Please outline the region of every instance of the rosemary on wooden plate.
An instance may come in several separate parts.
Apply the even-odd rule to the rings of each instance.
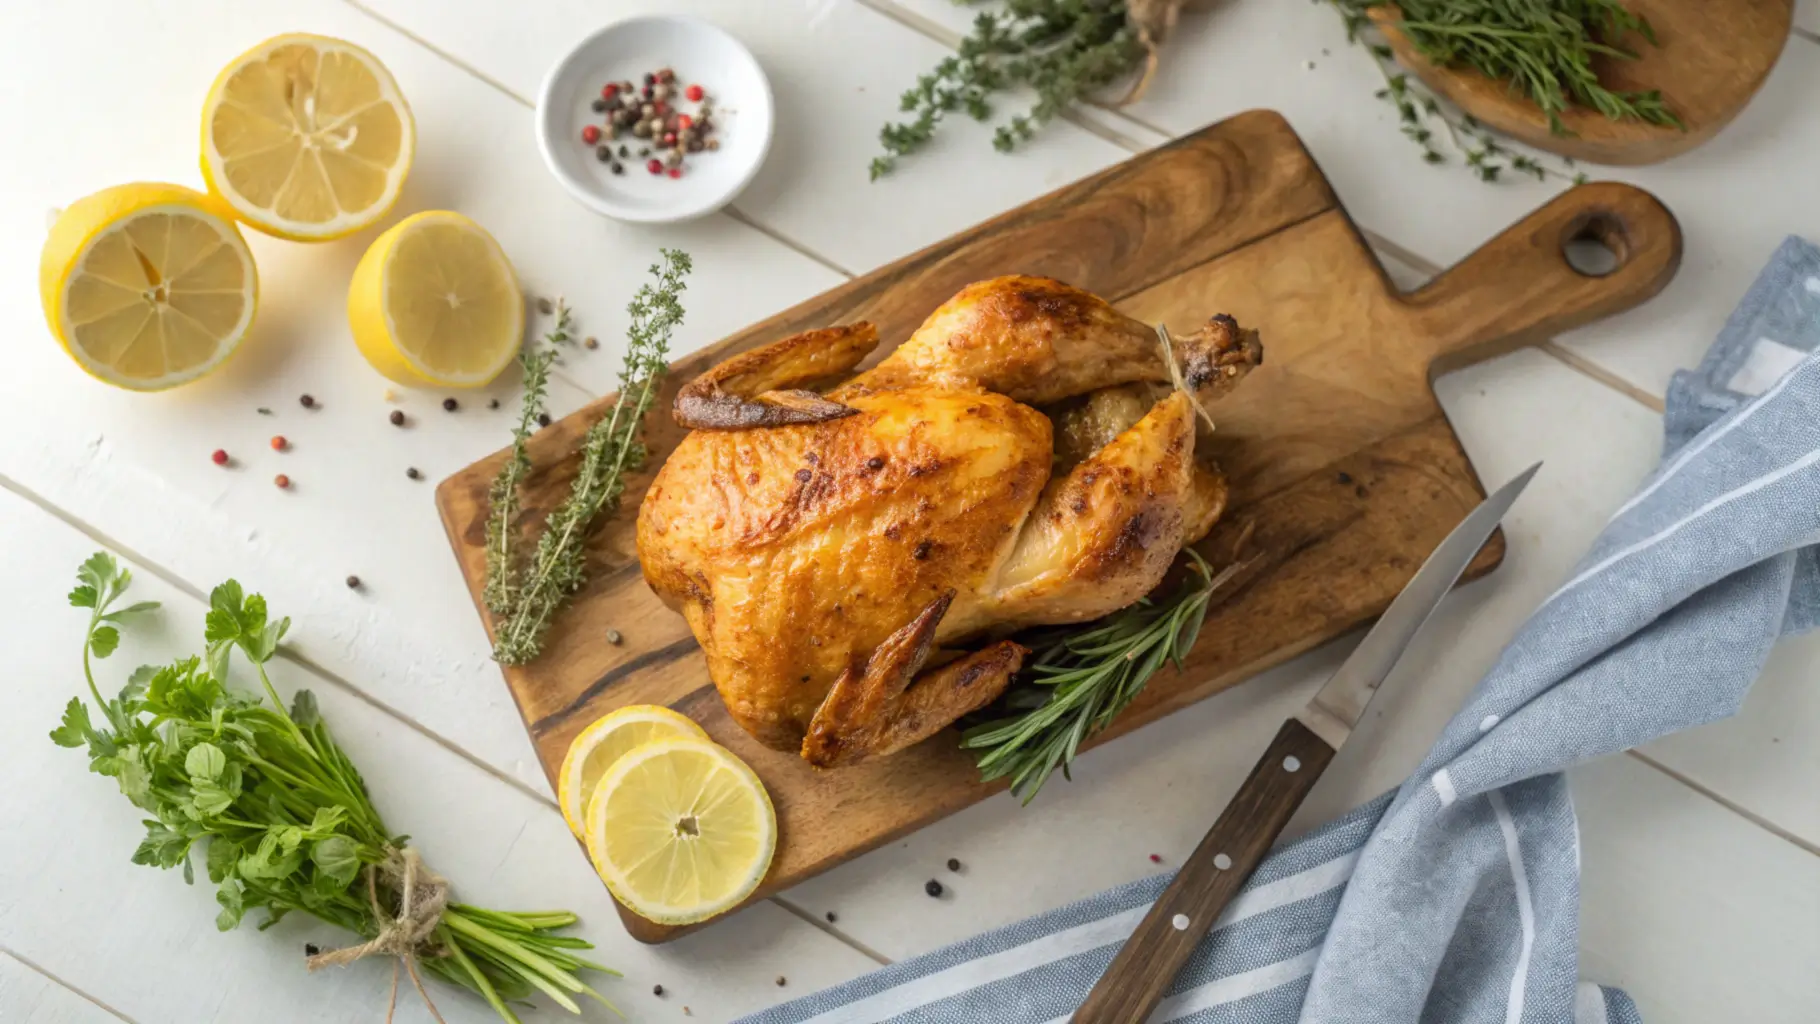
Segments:
[[[657,398],[665,371],[670,339],[685,314],[678,298],[693,265],[687,253],[663,248],[662,262],[649,268],[655,280],[642,286],[629,305],[628,343],[619,375],[619,392],[610,410],[590,427],[581,445],[580,464],[567,498],[548,516],[534,549],[527,555],[512,553],[525,542],[506,540],[517,532],[523,479],[530,460],[519,461],[527,419],[537,419],[543,398],[527,387],[514,447],[490,493],[488,579],[483,593],[496,619],[494,655],[502,664],[524,664],[540,655],[547,630],[569,598],[586,580],[586,542],[597,520],[617,507],[626,475],[642,467],[648,453],[637,437],[643,418]],[[493,538],[500,537],[498,558],[493,557]]]
[[[1188,548],[1185,576],[1171,594],[1160,599],[1147,598],[1090,624],[1047,628],[1019,639],[1034,652],[1010,690],[993,709],[1005,714],[965,730],[961,747],[976,751],[983,781],[1009,778],[1012,791],[1028,803],[1058,767],[1068,778],[1070,765],[1084,740],[1106,728],[1139,694],[1152,676],[1169,661],[1179,669],[1197,639],[1213,594],[1237,573],[1239,565],[1215,575],[1200,554]]]
[[[1634,59],[1636,54],[1623,45],[1633,35],[1654,46],[1656,40],[1648,21],[1613,0],[1397,0],[1397,26],[1418,53],[1440,67],[1472,69],[1525,95],[1546,115],[1554,134],[1570,134],[1560,115],[1573,106],[1594,110],[1614,121],[1629,120],[1677,128],[1683,125],[1657,91],[1625,92],[1609,89],[1597,79],[1594,58]],[[1550,161],[1509,151],[1469,115],[1457,115],[1428,89],[1395,68],[1393,53],[1373,26],[1367,11],[1392,5],[1391,0],[1313,0],[1333,7],[1344,19],[1349,40],[1367,46],[1387,84],[1377,95],[1397,108],[1404,134],[1420,145],[1428,163],[1447,161],[1429,124],[1438,121],[1454,148],[1482,181],[1496,181],[1504,167],[1541,179],[1551,176],[1583,180],[1577,173],[1552,166]]]

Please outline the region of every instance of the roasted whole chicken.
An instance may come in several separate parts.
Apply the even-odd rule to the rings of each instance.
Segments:
[[[1172,345],[1173,372],[1157,330],[1058,280],[1016,276],[971,284],[934,312],[908,340],[872,369],[852,373],[879,340],[874,325],[863,322],[802,333],[730,358],[683,387],[674,406],[676,421],[691,430],[661,468],[638,512],[637,545],[647,583],[688,621],[731,716],[762,742],[829,769],[904,749],[997,698],[1028,652],[1006,636],[1023,627],[1091,620],[1133,603],[1156,586],[1182,546],[1204,536],[1223,511],[1227,487],[1215,468],[1196,458],[1197,408],[1236,385],[1263,357],[1256,335],[1222,314]]]

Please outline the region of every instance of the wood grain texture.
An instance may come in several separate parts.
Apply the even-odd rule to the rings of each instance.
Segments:
[[[1617,92],[1660,91],[1669,109],[1681,119],[1686,130],[1631,121],[1613,121],[1587,108],[1572,108],[1560,117],[1570,134],[1554,133],[1541,109],[1505,84],[1470,70],[1438,67],[1421,56],[1395,26],[1400,16],[1393,8],[1376,8],[1371,13],[1399,60],[1435,91],[1487,125],[1536,148],[1595,163],[1629,166],[1659,163],[1708,141],[1745,108],[1774,66],[1789,38],[1794,0],[1632,0],[1624,6],[1648,19],[1660,45],[1652,46],[1638,38],[1623,41],[1638,59],[1597,58],[1593,66],[1602,84]]]
[[[1230,119],[1075,184],[812,300],[677,363],[667,394],[714,360],[800,330],[865,318],[880,325],[883,355],[962,284],[1005,273],[1049,274],[1096,292],[1132,315],[1183,329],[1214,312],[1229,312],[1264,332],[1266,363],[1219,408],[1215,453],[1233,481],[1233,504],[1200,549],[1218,567],[1243,559],[1249,566],[1206,624],[1182,674],[1161,674],[1099,742],[1129,731],[1358,626],[1383,610],[1429,552],[1485,494],[1429,387],[1433,368],[1486,356],[1638,303],[1662,289],[1679,265],[1680,237],[1672,215],[1645,192],[1618,184],[1594,184],[1568,191],[1416,294],[1397,294],[1288,125],[1274,113],[1254,112]],[[598,716],[630,703],[662,703],[687,712],[758,771],[776,803],[781,833],[777,857],[758,896],[771,894],[983,798],[999,788],[978,783],[972,759],[943,735],[893,757],[819,774],[797,757],[761,747],[727,718],[689,629],[645,586],[632,554],[632,520],[649,474],[629,483],[624,512],[593,538],[591,580],[555,627],[540,661],[503,671],[547,771],[554,774],[572,738]],[[485,494],[502,452],[442,482],[437,504],[476,604],[483,584]],[[559,501],[573,472],[575,443],[607,403],[604,399],[536,436],[526,505],[533,521]],[[1560,251],[1566,238],[1589,232],[1611,240],[1621,264],[1604,278],[1586,278],[1569,268]],[[681,433],[664,416],[653,416],[647,434],[656,458],[667,456]],[[1495,535],[1467,573],[1471,579],[1496,566],[1504,543]],[[682,933],[625,915],[629,931],[658,942]],[[604,642],[609,627],[625,635],[623,646]]]
[[[1125,1024],[1146,1020],[1169,991],[1184,964],[1272,846],[1337,752],[1295,718],[1285,722],[1226,808],[1119,951],[1073,1017],[1072,1024]]]

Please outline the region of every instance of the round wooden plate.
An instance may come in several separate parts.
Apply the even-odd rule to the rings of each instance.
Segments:
[[[1421,57],[1394,25],[1401,16],[1389,7],[1371,12],[1399,60],[1432,89],[1485,124],[1526,144],[1579,160],[1612,165],[1643,165],[1662,161],[1698,146],[1717,133],[1741,111],[1771,71],[1789,36],[1794,0],[1636,0],[1625,5],[1648,19],[1660,45],[1651,46],[1636,38],[1626,44],[1639,55],[1635,60],[1601,59],[1594,65],[1602,83],[1617,91],[1659,90],[1669,106],[1686,125],[1686,130],[1608,119],[1594,111],[1573,108],[1561,117],[1571,135],[1554,134],[1540,109],[1505,85],[1472,71],[1439,68]]]

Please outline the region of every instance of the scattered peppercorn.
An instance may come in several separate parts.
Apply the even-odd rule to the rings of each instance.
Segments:
[[[593,336],[589,336],[585,338],[583,343],[585,348],[592,350],[597,349],[599,344],[597,338]]]
[[[932,541],[925,539],[918,543],[912,553],[914,559],[919,561],[927,559],[932,549]]]
[[[608,629],[605,634],[605,638],[608,643],[616,646],[623,643],[623,636],[617,629]]]
[[[692,84],[686,88],[684,95],[690,102],[700,102],[705,94],[703,87],[698,84]]]
[[[618,156],[622,158],[629,158],[629,146],[625,144],[621,144],[618,149]]]
[[[358,576],[350,574],[346,578],[345,582],[349,589],[359,589],[361,582]]]
[[[290,478],[286,475],[281,473],[274,477],[274,484],[281,489],[288,489],[291,484]]]
[[[607,101],[603,98],[598,98],[591,102],[591,109],[596,113],[604,113],[608,108]]]
[[[1149,860],[1153,863],[1162,863],[1162,858],[1159,854],[1153,853],[1149,855]]]
[[[837,922],[837,916],[835,912],[829,910],[825,916],[827,921],[831,924]]]
[[[552,420],[550,414],[546,412],[539,412],[537,419],[540,426],[547,427],[551,425]]]
[[[288,441],[283,435],[275,435],[270,440],[269,444],[273,450],[281,452],[286,451],[289,447]]]
[[[660,174],[664,170],[662,162],[656,158],[652,158],[647,163],[647,169],[652,175]]]
[[[686,1005],[682,1008],[685,1016],[692,1016],[692,1009]]]
[[[939,881],[932,879],[927,881],[924,888],[927,895],[933,898],[940,898],[944,892],[944,888]]]
[[[669,168],[666,173],[671,179],[678,179],[683,176],[683,169],[679,166]]]
[[[320,951],[319,947],[313,943],[306,943],[304,949],[307,956],[313,957],[319,955]]]
[[[619,91],[620,87],[618,83],[608,83],[602,87],[601,94],[602,98],[613,98]]]
[[[959,872],[961,869],[961,862],[955,858],[950,858],[946,863],[947,868],[952,872]]]
[[[551,300],[547,297],[539,297],[537,301],[537,308],[542,315],[551,315],[554,311],[554,306]]]
[[[416,467],[409,467],[406,471],[407,477],[412,480],[419,480],[421,477],[421,473]]]
[[[710,151],[717,151],[720,147],[720,141],[716,138],[709,138],[705,144],[706,148]]]
[[[229,460],[229,455],[225,450],[217,449],[212,453],[211,459],[215,465],[222,466],[228,465]]]
[[[307,409],[316,407],[316,401],[311,395],[306,393],[300,396],[299,401],[302,406]]]
[[[787,984],[785,976],[779,975],[776,979],[775,984],[779,987],[783,987]]]
[[[624,175],[624,165],[616,161],[611,164],[611,172],[615,175]]]
[[[274,415],[273,411],[269,408],[265,407],[259,407],[255,410],[259,415],[270,416]]]
[[[448,397],[443,400],[442,404],[443,410],[451,412],[456,411],[459,407],[458,399],[452,397]]]
[[[405,425],[406,419],[405,415],[402,410],[393,410],[389,415],[388,419],[392,425],[401,427]]]
[[[661,998],[664,994],[664,988],[660,983],[653,986],[653,995]]]
[[[868,459],[866,464],[867,468],[875,471],[881,469],[884,465],[884,460],[879,457],[873,457]]]
[[[612,151],[610,146],[603,144],[596,147],[595,154],[598,162],[608,163],[612,163]]]
[[[497,410],[500,406],[500,402],[498,398],[490,398],[488,404],[488,408],[491,410]]]

